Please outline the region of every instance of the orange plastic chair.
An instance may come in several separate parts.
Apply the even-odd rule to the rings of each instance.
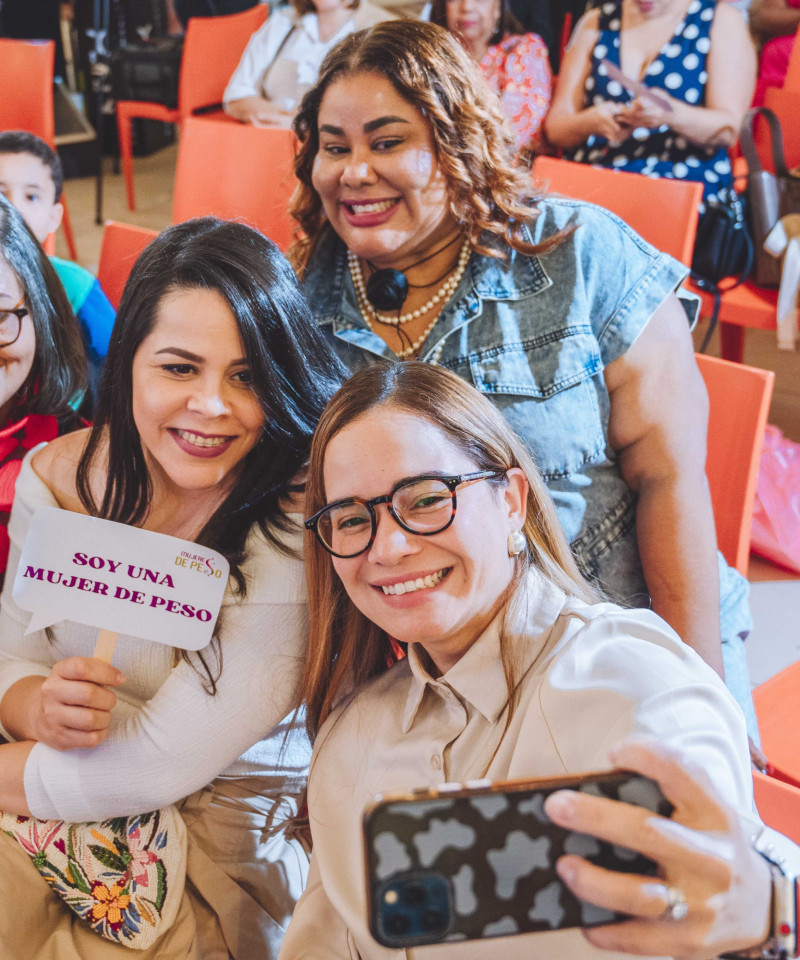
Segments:
[[[98,266],[97,279],[115,309],[118,309],[122,294],[130,272],[141,251],[158,235],[157,231],[119,222],[107,221],[105,225]]]
[[[535,180],[549,192],[591,202],[604,207],[618,216],[655,247],[671,255],[688,266],[691,262],[698,217],[698,206],[702,197],[702,187],[699,183],[655,178],[547,157],[539,157],[535,162],[533,170]]]
[[[55,129],[53,95],[55,44],[52,40],[34,41],[0,38],[0,90],[6,90],[6,95],[0,97],[0,130],[25,130],[39,137],[55,150]],[[66,197],[62,196],[64,211],[62,225],[72,259],[77,259],[77,248],[70,220]],[[48,237],[45,243],[45,248],[49,255],[55,252],[55,240]]]
[[[224,91],[252,34],[263,24],[267,15],[267,5],[259,4],[249,9],[232,15],[190,19],[187,26],[180,70],[177,109],[160,104],[142,101],[118,101],[116,107],[121,163],[126,185],[129,210],[135,210],[131,121],[135,118],[151,119],[169,123],[181,124],[199,108],[221,105]],[[220,110],[204,117],[206,121],[235,123]]]
[[[755,802],[758,812],[766,825],[775,829],[796,843],[800,843],[800,790],[774,778],[755,772],[753,776]]]
[[[760,287],[748,282],[722,293],[719,317],[720,343],[721,357],[734,363],[742,363],[744,352],[744,332],[745,328],[775,330],[777,322],[777,301],[778,291]],[[702,296],[701,316],[710,316],[713,308],[713,300],[711,296],[690,285],[690,288]]]
[[[710,404],[706,468],[714,513],[718,547],[729,564],[747,577],[754,499],[765,426],[774,384],[774,372],[751,367],[697,354],[696,359],[708,392]]]
[[[210,124],[199,118],[188,118],[183,126],[176,171],[173,205],[173,222],[178,223],[191,218],[213,214],[225,219],[240,219],[257,228],[285,251],[293,238],[294,223],[288,212],[289,201],[296,185],[294,170],[295,137],[290,130],[259,128],[243,124]]]
[[[774,111],[781,122],[784,142],[784,152],[789,170],[800,165],[800,124],[798,124],[798,105],[800,101],[800,82],[796,87],[771,88],[767,90],[765,97],[765,105]],[[772,169],[771,157],[767,169]],[[796,41],[795,48],[800,47],[800,42]]]
[[[800,691],[800,660],[784,669],[754,689],[753,696],[764,752],[770,763],[780,771],[800,782]],[[800,814],[797,821],[800,826]]]

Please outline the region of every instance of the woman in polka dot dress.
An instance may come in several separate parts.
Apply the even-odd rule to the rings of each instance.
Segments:
[[[563,63],[556,96],[545,127],[550,141],[565,148],[568,159],[655,176],[698,181],[704,185],[704,203],[723,199],[733,180],[727,148],[735,142],[744,113],[749,105],[755,81],[755,55],[745,23],[738,11],[714,0],[613,0],[586,14],[579,23]],[[654,92],[654,97],[630,90],[610,68],[609,63]]]

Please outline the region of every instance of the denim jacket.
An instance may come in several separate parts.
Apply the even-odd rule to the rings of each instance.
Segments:
[[[616,600],[635,606],[650,605],[636,541],[636,496],[622,478],[615,453],[608,442],[609,398],[603,375],[604,367],[626,352],[664,299],[680,285],[688,270],[667,255],[656,251],[616,217],[600,208],[573,200],[549,198],[538,203],[539,215],[529,229],[536,244],[567,228],[576,230],[548,253],[533,257],[511,251],[505,261],[473,254],[459,286],[438,319],[420,355],[454,371],[492,399],[532,453],[555,502],[561,524],[582,567]],[[319,241],[302,286],[314,314],[342,361],[353,371],[377,357],[393,359],[396,355],[366,324],[359,311],[342,242],[329,230]],[[745,580],[720,561],[724,637],[750,630]]]

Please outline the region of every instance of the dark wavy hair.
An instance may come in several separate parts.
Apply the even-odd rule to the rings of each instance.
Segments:
[[[272,241],[245,225],[209,217],[172,226],[152,241],[138,258],[125,288],[111,339],[92,431],[77,470],[77,490],[88,514],[135,526],[144,520],[152,494],[152,484],[132,411],[132,367],[135,354],[153,327],[158,307],[165,297],[180,289],[214,290],[223,297],[235,317],[252,377],[252,386],[264,414],[263,436],[246,457],[233,489],[203,527],[195,542],[221,552],[230,562],[231,573],[242,596],[247,590],[241,569],[249,530],[256,523],[268,540],[282,550],[289,552],[281,535],[293,527],[280,505],[293,477],[307,462],[312,434],[325,404],[341,383],[345,373],[315,324],[289,264]],[[91,472],[101,454],[108,462],[105,488],[98,500],[92,491]],[[216,681],[203,660],[212,690]]]
[[[312,184],[312,169],[319,149],[318,116],[326,90],[338,79],[363,73],[385,76],[401,97],[418,110],[430,125],[438,162],[447,183],[449,206],[454,218],[462,225],[474,250],[489,256],[504,257],[511,248],[530,255],[546,252],[564,240],[564,231],[538,245],[530,243],[526,227],[537,217],[530,169],[514,159],[515,141],[502,113],[499,101],[459,42],[444,28],[423,21],[393,20],[353,34],[341,41],[324,59],[316,85],[304,96],[293,126],[301,142],[294,165],[299,182],[290,209],[301,230],[289,254],[301,276],[327,225],[322,203]]]
[[[500,12],[495,29],[489,41],[490,45],[499,44],[506,36],[525,33],[524,28],[511,11],[509,0],[500,0]],[[446,9],[448,0],[433,0],[429,21],[447,29]]]
[[[85,390],[87,382],[87,362],[81,331],[63,287],[49,259],[19,213],[4,197],[0,194],[0,254],[14,273],[23,291],[34,329],[36,346],[33,364],[29,375],[18,394],[18,402],[14,408],[14,416],[22,416],[33,413],[63,416],[70,413],[69,403]]]

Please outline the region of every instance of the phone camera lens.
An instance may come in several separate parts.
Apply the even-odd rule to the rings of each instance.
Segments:
[[[422,914],[421,923],[422,928],[427,932],[431,933],[439,930],[445,925],[445,918],[441,911],[432,909],[426,911]]]
[[[386,931],[389,935],[398,937],[404,935],[409,931],[410,925],[410,921],[408,916],[404,914],[395,914],[386,918],[384,922]]]
[[[417,907],[422,905],[427,899],[427,893],[423,885],[419,883],[409,883],[403,887],[401,894],[401,899],[404,904],[410,907]]]

